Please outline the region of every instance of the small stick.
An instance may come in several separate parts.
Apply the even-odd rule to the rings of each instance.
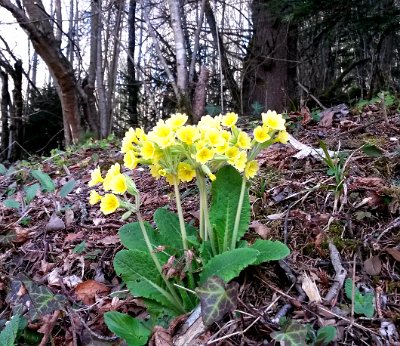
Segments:
[[[322,109],[326,110],[328,108],[326,107],[312,94],[310,92],[304,85],[299,82],[298,81],[298,85],[313,99]]]
[[[330,241],[329,246],[331,261],[334,268],[336,274],[334,280],[334,282],[325,297],[324,300],[333,306],[333,301],[337,296],[344,283],[345,277],[346,279],[347,272],[344,268],[341,263],[340,255],[335,245]]]
[[[55,324],[57,320],[60,315],[60,310],[55,310],[57,311],[54,311],[53,315],[46,325],[44,325],[45,329],[45,332],[39,346],[46,346],[48,340],[50,336]]]

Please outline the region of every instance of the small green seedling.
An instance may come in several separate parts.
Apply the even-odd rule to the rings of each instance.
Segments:
[[[354,288],[354,302],[353,300],[354,308],[354,312],[365,316],[369,318],[372,318],[375,312],[374,307],[374,293],[369,292],[362,294],[358,288],[353,285],[352,279],[348,278],[345,282],[345,292],[348,299],[352,300],[353,294],[353,286]]]

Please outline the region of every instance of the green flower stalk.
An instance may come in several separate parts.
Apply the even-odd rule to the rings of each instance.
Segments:
[[[246,188],[246,184],[247,180],[245,175],[243,177],[240,194],[235,220],[234,227],[232,235],[231,244],[231,250],[235,249],[236,247],[238,233],[240,221],[242,206],[243,208],[243,202],[245,195]]]
[[[150,255],[156,267],[160,274],[168,289],[169,293],[165,291],[164,294],[169,301],[177,306],[182,313],[185,313],[185,309],[183,308],[182,303],[175,290],[174,287],[168,280],[165,276],[162,271],[162,267],[154,251],[145,228],[143,219],[140,212],[136,212],[139,224],[147,247]]]

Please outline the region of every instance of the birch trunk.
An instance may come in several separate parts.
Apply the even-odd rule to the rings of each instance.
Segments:
[[[185,45],[185,38],[180,15],[179,0],[168,0],[169,8],[170,10],[171,24],[174,35],[175,45],[175,50],[177,70],[176,73],[177,77],[178,97],[178,107],[176,108],[186,111],[190,109],[188,99],[188,72],[187,59]]]

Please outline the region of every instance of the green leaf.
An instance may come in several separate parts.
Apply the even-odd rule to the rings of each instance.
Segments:
[[[276,260],[280,260],[286,257],[290,254],[290,250],[286,245],[279,241],[262,240],[258,239],[250,248],[255,249],[260,252],[256,260],[253,264],[254,265],[260,264],[264,262]]]
[[[374,293],[370,292],[363,294],[360,292],[358,288],[354,286],[354,312],[358,314],[362,314],[369,318],[372,318],[375,312],[374,307]],[[352,300],[352,288],[353,284],[352,279],[348,278],[345,281],[345,292],[348,299]]]
[[[236,308],[239,283],[233,282],[226,286],[223,280],[216,276],[211,276],[202,286],[196,289],[196,292],[200,297],[202,318],[205,325],[209,327],[212,323],[220,321],[228,312],[232,311]]]
[[[214,257],[205,265],[201,274],[200,275],[200,284],[204,284],[209,277],[213,276],[217,276],[226,282],[227,282],[239,275],[242,270],[255,262],[259,254],[257,250],[250,248],[239,248],[222,253]]]
[[[7,199],[3,201],[4,206],[8,208],[17,209],[21,208],[20,207],[20,203],[14,199]]]
[[[116,311],[113,311],[104,313],[104,320],[108,328],[115,334],[126,341],[129,346],[138,346],[145,345],[151,333],[151,331],[145,327],[143,321],[132,317],[126,314],[120,313]]]
[[[383,155],[383,151],[375,145],[373,144],[366,144],[362,146],[362,150],[367,156],[372,157],[380,157]]]
[[[121,243],[127,248],[131,250],[139,250],[144,252],[148,251],[140,226],[139,222],[135,222],[124,225],[118,231]],[[156,232],[148,222],[144,222],[145,229],[149,238],[151,245],[155,248],[159,245],[156,239]]]
[[[28,186],[24,188],[25,192],[25,198],[26,204],[30,204],[32,200],[36,197],[36,194],[40,187],[40,185],[39,183],[35,183],[35,184]]]
[[[4,175],[7,171],[6,167],[2,164],[0,162],[0,175]]]
[[[12,318],[7,324],[0,334],[0,345],[3,346],[14,346],[17,337],[18,329],[20,321],[20,316],[17,315],[12,317]]]
[[[50,177],[50,176],[40,170],[32,170],[31,173],[32,176],[39,181],[42,187],[42,190],[46,192],[53,192],[55,191],[55,187],[54,183]]]
[[[174,213],[164,208],[160,208],[155,211],[154,217],[154,221],[156,222],[159,233],[159,238],[158,245],[163,245],[167,247],[166,251],[170,254],[176,254],[179,249],[179,253],[183,252],[182,236],[181,235],[179,220],[178,216]],[[194,241],[196,238],[197,231],[195,227],[186,223],[185,222],[185,227],[188,239]],[[174,249],[171,253],[170,249]]]
[[[337,331],[335,327],[331,326],[325,326],[321,328],[320,328],[317,333],[316,343],[319,345],[327,345],[331,342],[335,340],[337,333]]]
[[[60,191],[60,196],[63,198],[65,198],[74,188],[76,184],[76,181],[74,179],[70,179],[66,184],[64,184]]]
[[[135,295],[154,300],[167,307],[178,309],[169,298],[168,294],[163,287],[162,279],[149,253],[147,252],[136,250],[121,250],[116,255],[114,259],[114,269],[118,275],[122,277],[122,278],[133,295]]]
[[[85,251],[86,247],[86,243],[87,242],[83,241],[82,242],[75,246],[72,251],[73,251],[73,253],[77,254],[81,254]]]
[[[280,342],[283,346],[307,346],[306,341],[307,333],[308,329],[300,324],[292,321],[284,331],[279,331],[271,333],[271,337],[275,340]]]
[[[230,248],[232,240],[232,236],[241,189],[242,181],[242,177],[237,170],[230,166],[225,166],[218,171],[217,178],[212,184],[210,214],[210,220],[211,224],[214,229],[220,254]],[[248,189],[246,189],[241,212],[238,235],[236,241],[238,241],[244,234],[247,231],[250,220],[250,204],[249,200]]]
[[[24,310],[26,306],[29,306],[28,313],[29,317],[33,320],[45,315],[50,314],[57,310],[63,310],[67,299],[62,295],[57,294],[55,295],[51,292],[49,288],[43,285],[40,285],[32,281],[22,273],[19,273],[11,283],[11,289],[6,299],[8,302],[12,301],[14,305],[14,313]],[[20,295],[22,284],[26,290],[26,294]]]

